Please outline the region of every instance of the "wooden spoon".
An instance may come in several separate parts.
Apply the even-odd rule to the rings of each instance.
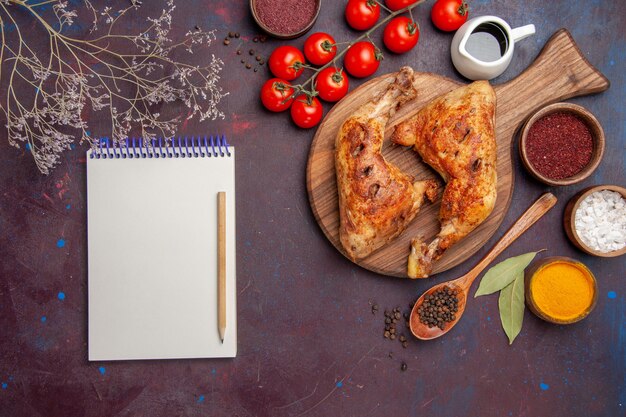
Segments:
[[[531,206],[523,214],[475,267],[466,274],[456,279],[438,284],[426,291],[416,302],[411,312],[410,319],[410,328],[413,335],[418,338],[424,340],[434,339],[445,334],[454,327],[463,315],[466,305],[468,292],[473,282],[488,265],[505,249],[520,236],[556,204],[557,199],[552,193],[545,193]],[[418,309],[424,301],[425,296],[431,294],[444,286],[457,291],[458,303],[458,310],[454,321],[446,323],[443,330],[435,326],[431,328],[421,322],[419,318]]]

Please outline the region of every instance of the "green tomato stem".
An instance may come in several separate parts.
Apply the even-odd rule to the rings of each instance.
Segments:
[[[351,41],[347,42],[336,43],[335,45],[344,44],[348,44],[348,46],[339,51],[331,61],[321,67],[316,69],[313,74],[307,80],[300,84],[294,85],[293,84],[294,92],[288,99],[294,98],[302,94],[312,94],[316,91],[313,86],[311,90],[306,90],[305,86],[312,83],[319,73],[321,71],[331,65],[336,65],[337,59],[341,57],[355,44],[367,38],[371,43],[370,35],[383,25],[395,17],[408,11],[410,13],[413,8],[426,1],[427,0],[418,0],[417,2],[397,11],[392,12],[384,6],[383,8],[391,13],[362,35]],[[379,54],[380,50],[374,45]]]

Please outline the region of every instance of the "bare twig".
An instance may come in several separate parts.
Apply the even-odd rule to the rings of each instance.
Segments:
[[[68,35],[67,30],[78,17],[78,10],[70,10],[66,0],[42,0],[37,3],[23,0],[0,0],[0,35],[2,42],[0,49],[0,91],[7,92],[0,102],[0,114],[4,114],[10,143],[17,147],[26,142],[40,171],[47,175],[59,162],[59,156],[75,141],[95,144],[95,139],[90,135],[86,115],[87,111],[105,111],[110,121],[109,137],[115,142],[124,141],[133,128],[140,131],[146,147],[155,136],[172,137],[181,118],[162,115],[158,110],[163,104],[181,100],[188,109],[187,119],[198,117],[200,121],[225,117],[218,107],[224,93],[218,84],[224,63],[213,55],[206,66],[194,65],[176,60],[172,57],[179,48],[191,53],[197,47],[210,45],[216,38],[214,31],[193,30],[187,32],[182,40],[173,43],[170,37],[175,0],[165,0],[165,7],[158,17],[148,18],[146,26],[135,34],[120,33],[115,27],[118,22],[141,5],[141,1],[133,1],[116,11],[110,5],[98,11],[89,0],[85,0],[84,7],[92,20],[91,39],[82,39]],[[32,46],[34,36],[30,27],[23,31],[15,16],[26,11],[48,38],[48,49],[42,53]],[[5,28],[8,23],[15,28],[10,34]]]

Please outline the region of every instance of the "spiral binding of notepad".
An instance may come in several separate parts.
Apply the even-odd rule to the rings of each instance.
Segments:
[[[218,136],[200,137],[184,137],[161,139],[163,138],[152,139],[148,142],[141,138],[127,138],[122,141],[112,141],[107,138],[98,139],[96,143],[92,148],[90,159],[123,159],[127,158],[131,159],[142,158],[193,158],[216,157],[230,157],[231,153],[225,135]]]

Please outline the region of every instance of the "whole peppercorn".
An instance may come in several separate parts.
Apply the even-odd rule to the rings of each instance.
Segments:
[[[446,323],[453,322],[456,318],[456,312],[458,312],[458,301],[457,290],[445,286],[437,290],[432,293],[425,296],[423,301],[417,310],[420,322],[426,325],[430,328],[437,327],[443,331]]]

